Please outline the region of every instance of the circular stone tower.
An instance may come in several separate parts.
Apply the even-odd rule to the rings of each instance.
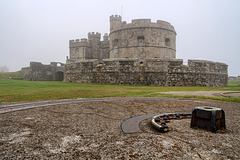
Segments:
[[[110,58],[137,58],[141,60],[148,58],[176,58],[176,33],[174,27],[170,23],[163,21],[159,20],[155,23],[151,22],[151,19],[140,19],[132,20],[132,23],[122,22],[121,16],[116,15],[110,17],[110,33],[109,37],[110,51]]]

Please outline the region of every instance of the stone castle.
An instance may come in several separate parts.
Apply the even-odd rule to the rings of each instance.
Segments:
[[[123,21],[121,16],[116,15],[110,17],[110,34],[105,33],[101,42],[101,33],[88,33],[88,39],[84,38],[83,39],[69,40],[69,46],[70,52],[67,58],[64,68],[64,81],[70,82],[89,83],[114,84],[141,85],[177,86],[209,86],[222,87],[227,86],[228,78],[228,66],[223,63],[201,60],[188,60],[188,64],[184,65],[182,59],[176,59],[176,32],[173,26],[169,22],[158,20],[157,22],[153,22],[149,19],[140,19],[132,20],[132,23],[127,23]],[[38,68],[38,76],[43,78],[52,75],[52,80],[56,80],[57,73],[63,72],[63,70],[56,70],[55,66],[49,65],[52,66],[48,71],[42,72]],[[30,65],[29,71],[25,74],[32,79],[40,79],[34,76],[35,73]],[[32,66],[36,67],[35,62],[32,62]],[[45,68],[39,64],[37,65],[41,68]]]
[[[121,16],[116,15],[110,17],[110,34],[104,34],[102,42],[100,33],[88,33],[88,39],[69,40],[70,56],[66,62],[64,76],[64,81],[70,82],[89,83],[114,84],[143,85],[176,86],[213,86],[220,87],[227,86],[228,78],[228,66],[223,63],[201,60],[188,60],[188,65],[183,65],[183,59],[176,59],[176,32],[173,26],[167,22],[159,20],[157,22],[153,22],[149,19],[140,19],[132,20],[132,23],[127,23],[123,21]]]

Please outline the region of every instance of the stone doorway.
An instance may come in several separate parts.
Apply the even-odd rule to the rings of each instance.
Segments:
[[[58,71],[57,73],[56,71],[56,76],[55,80],[58,81],[63,81],[64,77],[64,73],[62,71]]]

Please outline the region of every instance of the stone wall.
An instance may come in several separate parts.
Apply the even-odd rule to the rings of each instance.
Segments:
[[[24,68],[25,71],[24,76],[24,80],[37,81],[63,81],[64,77],[64,64],[56,62],[51,62],[51,64],[49,65],[45,65],[39,62],[30,62],[30,67],[26,68]],[[60,64],[60,66],[57,65]]]
[[[130,58],[124,58],[122,59],[105,59],[100,64],[98,60],[86,60],[80,61],[73,63],[70,62],[65,65],[65,75],[64,80],[68,82],[90,83],[113,84],[141,85],[147,85],[170,86],[207,86],[222,87],[227,86],[228,78],[228,72],[227,74],[228,67],[226,64],[217,62],[197,60],[188,60],[188,65],[183,65],[183,60],[179,59],[161,59],[159,58],[145,59],[145,61],[139,61],[138,59]]]

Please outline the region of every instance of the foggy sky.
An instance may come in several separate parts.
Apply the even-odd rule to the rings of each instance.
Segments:
[[[216,61],[225,63],[229,65],[229,75],[235,76],[240,75],[240,1],[238,0],[156,0],[83,0],[0,0],[0,66],[7,66],[12,71],[16,71],[29,66],[30,61],[42,62],[44,64],[48,64],[52,61],[66,63],[66,58],[69,54],[69,40],[76,39],[87,38],[88,32],[100,32],[102,36],[106,33],[109,33],[109,16],[117,14],[122,16],[123,21],[130,23],[132,19],[150,18],[154,23],[157,20],[164,20],[170,22],[174,27],[177,33],[177,58],[182,59],[187,63],[187,59],[195,59]]]

